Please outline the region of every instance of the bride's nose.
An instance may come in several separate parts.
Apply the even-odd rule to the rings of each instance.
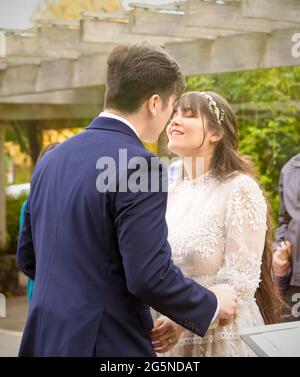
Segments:
[[[180,117],[178,115],[178,114],[174,116],[171,121],[171,125],[182,125]]]

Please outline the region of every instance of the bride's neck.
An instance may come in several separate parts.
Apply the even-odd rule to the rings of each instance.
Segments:
[[[188,158],[184,157],[183,160],[184,166],[187,176],[189,180],[193,180],[204,174],[209,171],[212,157],[210,156],[193,156]]]

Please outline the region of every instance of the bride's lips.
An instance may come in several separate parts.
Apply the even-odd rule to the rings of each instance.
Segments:
[[[173,128],[172,127],[169,133],[170,136],[175,136],[173,135],[180,136],[185,134],[181,131],[177,129]]]

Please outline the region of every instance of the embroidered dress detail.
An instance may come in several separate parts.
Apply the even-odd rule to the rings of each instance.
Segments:
[[[170,188],[167,213],[167,219],[169,231],[169,240],[174,261],[184,273],[206,287],[217,285],[234,288],[238,296],[238,317],[229,325],[219,328],[217,320],[212,324],[203,338],[185,330],[176,346],[164,355],[169,356],[248,356],[253,354],[249,347],[240,340],[239,333],[248,327],[263,325],[263,320],[254,297],[260,282],[261,263],[265,240],[267,207],[263,194],[258,185],[252,178],[243,174],[237,174],[223,183],[218,181],[209,172],[193,181],[184,180],[174,184]]]

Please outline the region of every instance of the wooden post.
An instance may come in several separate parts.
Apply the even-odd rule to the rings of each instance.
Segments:
[[[4,149],[5,131],[4,124],[0,122],[0,250],[2,249],[3,250],[5,246],[6,236],[6,205],[5,184],[5,156]]]

